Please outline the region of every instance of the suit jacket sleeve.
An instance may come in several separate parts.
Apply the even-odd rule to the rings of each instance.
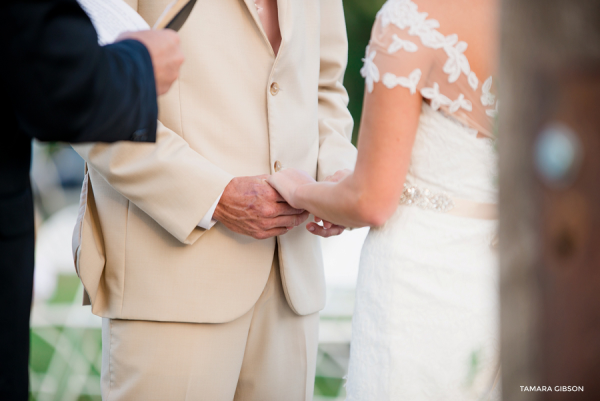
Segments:
[[[321,0],[321,35],[320,58],[319,97],[318,109],[320,146],[319,150],[317,180],[321,180],[341,169],[354,169],[356,158],[356,149],[351,142],[353,120],[347,108],[348,102],[348,95],[343,85],[343,79],[347,62],[348,47],[342,0]]]
[[[223,191],[233,177],[189,147],[185,140],[159,122],[158,127],[156,144],[140,144],[125,142],[110,145],[106,144],[89,144],[72,146],[87,162],[89,167],[95,170],[118,192],[142,210],[172,235],[184,244],[193,244],[206,230],[196,226]]]
[[[0,39],[4,53],[1,65],[1,74],[20,126],[29,136],[45,141],[87,142],[92,141],[114,142],[120,140],[154,141],[156,133],[157,113],[155,82],[151,59],[147,49],[140,42],[129,40],[102,47],[98,45],[96,33],[88,17],[74,0],[6,0],[1,10]]]

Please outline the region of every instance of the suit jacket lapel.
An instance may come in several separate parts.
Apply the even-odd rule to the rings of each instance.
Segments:
[[[255,4],[253,0],[244,0],[245,3],[257,27],[261,33],[266,43],[272,51],[272,49],[267,36],[265,32],[262,24],[258,15]]]
[[[283,48],[286,41],[286,33],[288,33],[284,30],[288,25],[286,19],[288,17],[287,13],[288,9],[288,0],[277,0],[278,8],[278,16],[280,32],[282,37],[282,41],[279,52],[281,52],[281,48]],[[254,0],[244,0],[244,4],[245,3],[254,21],[261,33],[266,43],[272,51],[272,47],[265,32],[261,21],[256,9],[255,5]]]
[[[277,0],[278,8],[278,17],[280,30],[282,41],[280,47],[279,54],[285,46],[288,41],[290,32],[293,24],[291,18],[289,7],[289,0]]]

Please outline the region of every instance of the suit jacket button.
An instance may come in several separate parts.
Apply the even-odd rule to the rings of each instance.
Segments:
[[[276,96],[278,93],[280,89],[280,88],[277,82],[273,82],[270,87],[270,91],[271,95]]]
[[[280,161],[276,161],[274,164],[274,170],[275,172],[279,172],[282,168],[282,165]]]

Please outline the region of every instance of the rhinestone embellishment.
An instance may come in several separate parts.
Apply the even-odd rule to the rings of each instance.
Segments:
[[[454,201],[446,193],[434,193],[425,187],[425,189],[410,185],[405,183],[403,192],[399,203],[405,205],[412,205],[417,206],[423,209],[444,212],[448,212],[454,208]]]

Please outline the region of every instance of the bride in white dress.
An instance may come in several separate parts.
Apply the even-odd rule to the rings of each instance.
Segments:
[[[389,0],[378,14],[362,70],[367,89],[358,146],[359,156],[354,172],[341,172],[330,182],[317,183],[305,173],[294,169],[285,169],[269,178],[270,182],[293,207],[307,210],[328,222],[349,227],[372,226],[362,251],[357,289],[347,388],[347,400],[374,401],[398,400],[415,401],[426,400],[473,401],[499,398],[498,275],[494,241],[496,229],[496,157],[492,128],[498,104],[493,92],[498,6],[495,0]],[[309,230],[324,230],[311,222]]]

